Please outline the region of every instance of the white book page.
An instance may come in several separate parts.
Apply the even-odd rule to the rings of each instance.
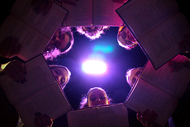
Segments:
[[[129,114],[124,114],[127,113],[125,109],[124,111],[123,104],[123,103],[120,104],[115,104],[107,106],[105,106],[97,107],[98,111],[97,109],[99,123],[99,127],[128,127],[129,123],[125,122],[129,120],[127,119],[129,118],[123,117]]]
[[[171,68],[167,63],[157,70],[156,71],[149,60],[145,67],[142,73],[140,78],[142,78],[156,87],[160,88],[161,89],[166,92],[171,94],[177,98],[179,98],[183,95],[187,88],[188,84],[190,80],[190,69],[189,69],[185,67],[181,68],[178,72],[173,72],[172,73]]]
[[[106,26],[118,26],[118,27],[122,25],[122,21],[120,17],[119,17],[115,11],[118,8],[122,5],[122,3],[118,3],[114,2],[111,0],[92,0],[93,2],[93,25]]]
[[[1,85],[9,101],[14,105],[19,102],[24,100],[29,97],[33,95],[37,92],[51,85],[56,80],[53,75],[42,55],[41,57],[41,55],[33,59],[25,64],[27,73],[26,76],[26,82],[25,82],[22,84],[11,79],[8,75],[4,75],[0,77],[0,79]]]
[[[41,53],[42,53],[46,46],[49,40],[48,38],[38,32],[22,22],[14,17],[15,16],[9,15],[4,22],[0,28],[0,34],[1,32],[0,39],[1,44],[2,42],[6,37],[10,36],[14,36],[18,38],[18,42],[21,43],[22,46],[20,51],[18,55],[18,57],[19,57],[25,61],[26,61]]]
[[[67,114],[68,123],[69,127],[98,127],[98,119],[97,114],[96,107],[92,107],[94,108],[88,108],[72,111],[71,111],[68,113]]]
[[[157,120],[156,118],[155,122],[163,126],[167,121],[168,119],[172,114],[176,108],[178,103],[178,99],[169,94],[168,94],[161,90],[153,86],[145,81],[141,79],[138,82],[138,83],[133,90],[128,96],[125,102],[124,103],[125,106],[137,112],[139,111],[143,112],[147,109],[151,110],[150,111],[154,110],[158,115]]]
[[[131,27],[135,35],[138,39],[142,37],[148,33],[164,21],[179,11],[178,6],[175,0],[132,0],[117,10],[118,13],[124,22],[130,27]]]
[[[35,118],[35,113],[40,112],[40,113],[48,115],[51,119],[55,119],[71,110],[71,108],[65,96],[62,92],[62,91],[59,87],[58,83],[55,81],[51,86],[44,89],[32,96],[21,102],[16,105],[15,106],[18,113],[24,123],[26,127],[33,127],[36,125],[34,124]]]
[[[184,37],[184,35],[190,33],[190,27],[185,17],[182,13],[178,13],[162,24],[161,25],[139,40],[140,45],[142,46],[146,54],[147,54],[153,65],[156,69],[168,61],[180,52],[178,44]]]
[[[31,6],[31,0],[17,0],[13,6],[12,11],[11,9],[11,14],[13,15],[27,24],[31,27],[35,29],[46,36],[49,40],[57,28],[61,23],[66,16],[67,12],[68,11],[54,3],[52,3],[52,6],[49,12],[44,16],[41,14],[43,13],[37,14],[33,11],[33,6]]]
[[[74,1],[76,4],[76,6],[71,5],[67,4],[63,4],[63,7],[69,11],[65,20],[64,23],[65,26],[90,26],[92,23],[92,0],[80,0],[78,1]]]

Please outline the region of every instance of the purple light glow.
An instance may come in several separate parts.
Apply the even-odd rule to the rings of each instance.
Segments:
[[[102,61],[98,60],[89,60],[85,61],[82,65],[82,69],[85,73],[99,75],[97,74],[102,74],[106,72],[107,68],[106,64]]]

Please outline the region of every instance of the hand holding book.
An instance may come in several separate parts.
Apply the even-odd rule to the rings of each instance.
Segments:
[[[38,127],[43,127],[41,126],[47,127],[45,126],[49,127],[52,127],[53,123],[53,121],[49,116],[45,114],[43,115],[40,113],[36,113],[35,116],[35,126]]]
[[[124,101],[125,106],[126,106],[137,112],[139,112],[137,115],[137,119],[144,125],[148,126],[150,124],[154,122],[160,125],[164,126],[168,119],[174,112],[179,102],[179,98],[181,98],[186,90],[187,90],[188,83],[190,78],[190,70],[188,69],[190,65],[189,59],[187,57],[178,54],[178,55],[171,60],[168,64],[164,65],[160,68],[157,70],[155,70],[150,62],[150,61],[146,64],[141,73],[141,74],[138,79],[136,77],[136,82],[133,82],[135,83],[130,85],[134,87],[132,87],[130,92],[125,102]],[[154,116],[155,118],[155,113],[150,113],[145,109],[153,110],[158,114],[157,118],[153,119]],[[127,79],[128,75],[126,77],[128,82],[129,83],[130,83],[128,80],[133,79],[135,71],[131,71],[131,77]],[[173,71],[175,72],[171,72],[171,70]],[[151,115],[151,117],[148,116]],[[127,73],[128,74],[129,70]],[[139,113],[142,112],[144,113]]]
[[[18,60],[13,60],[15,61],[12,61],[7,65],[3,71],[3,73],[9,75],[11,79],[12,78],[14,81],[18,82],[23,83],[26,81],[26,76],[25,78],[26,72],[26,68],[24,63]]]
[[[149,126],[158,127],[156,125],[158,124],[155,123],[155,119],[156,119],[158,115],[155,111],[151,111],[151,113],[149,109],[146,109],[143,113],[139,112],[138,111],[136,118],[137,116],[137,120],[138,120],[144,125],[142,126],[151,127]]]
[[[172,73],[174,71],[178,72],[183,66],[184,66],[190,69],[190,62],[189,58],[186,57],[186,56],[178,54],[178,55],[173,58],[173,59],[168,62],[168,63],[171,68]]]

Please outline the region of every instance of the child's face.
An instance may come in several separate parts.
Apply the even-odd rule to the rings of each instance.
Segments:
[[[61,88],[65,87],[64,86],[64,84],[65,86],[68,80],[68,73],[64,68],[56,67],[57,68],[52,68],[51,70],[54,76],[58,82]]]
[[[52,45],[50,46],[55,47],[60,50],[61,50],[65,49],[70,40],[70,39],[69,35],[65,33],[63,35],[62,33],[62,37],[59,33],[60,32],[56,32],[54,36],[48,45]]]
[[[121,45],[127,46],[132,48],[133,47],[137,45],[137,42],[135,38],[131,33],[127,27],[123,27],[123,26],[119,28],[118,39],[120,42],[121,43],[123,44]]]
[[[108,105],[109,103],[107,96],[105,92],[99,89],[94,89],[96,90],[92,90],[88,95],[88,105],[89,107],[101,105]]]
[[[137,81],[139,77],[141,72],[141,68],[135,68],[137,69],[132,70],[129,80],[129,84],[131,88],[132,87],[136,81]]]

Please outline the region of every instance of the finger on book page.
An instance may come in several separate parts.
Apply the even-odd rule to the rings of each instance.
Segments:
[[[146,109],[142,114],[140,117],[140,120],[143,125],[145,125],[146,119],[149,114],[150,110],[149,112],[149,109]]]

